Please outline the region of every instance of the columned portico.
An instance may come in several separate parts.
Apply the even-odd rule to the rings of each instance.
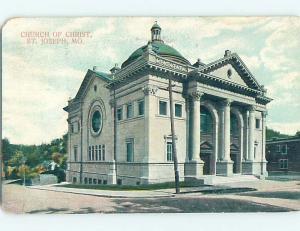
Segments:
[[[221,102],[219,114],[220,114],[220,149],[219,158],[217,164],[217,174],[220,175],[225,175],[227,176],[232,175],[233,171],[232,166],[233,168],[233,163],[230,158],[230,110],[231,100],[227,99],[226,99]]]

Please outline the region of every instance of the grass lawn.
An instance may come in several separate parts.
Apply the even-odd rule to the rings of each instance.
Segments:
[[[74,184],[58,185],[58,187],[76,188],[85,189],[89,189],[108,190],[113,190],[118,191],[122,190],[126,191],[131,190],[149,190],[166,189],[175,188],[175,183],[173,182],[165,182],[167,183],[163,183],[144,185],[131,186],[125,185],[99,185],[79,184]],[[195,187],[195,185],[189,184],[185,182],[180,182],[180,186],[181,188],[186,187]],[[197,186],[198,187],[201,185]]]

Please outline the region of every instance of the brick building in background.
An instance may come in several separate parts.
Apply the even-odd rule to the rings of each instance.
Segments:
[[[275,138],[266,142],[266,158],[268,162],[267,165],[267,171],[270,173],[298,173],[300,174],[300,137],[284,138]]]

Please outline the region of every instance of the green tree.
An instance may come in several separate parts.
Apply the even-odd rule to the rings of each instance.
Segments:
[[[8,162],[8,164],[9,166],[18,167],[22,165],[23,163],[23,161],[25,157],[23,153],[24,152],[18,151],[17,151]]]

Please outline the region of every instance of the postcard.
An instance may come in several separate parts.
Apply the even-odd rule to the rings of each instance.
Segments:
[[[41,17],[37,18],[14,18],[7,21],[2,29],[2,97],[3,108],[2,167],[2,210],[11,213],[79,214],[84,213],[210,213],[233,212],[291,212],[300,210],[300,69],[299,65],[300,47],[300,21],[298,17],[64,17]]]

